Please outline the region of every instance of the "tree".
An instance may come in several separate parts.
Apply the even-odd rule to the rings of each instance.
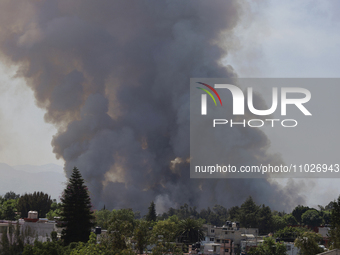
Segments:
[[[94,218],[93,214],[91,210],[91,201],[88,192],[87,188],[84,184],[84,180],[81,175],[78,169],[74,167],[72,174],[66,187],[61,198],[62,206],[61,216],[62,222],[62,226],[66,228],[62,231],[62,239],[66,245],[72,242],[77,242],[79,241],[84,242],[88,241],[91,229],[94,225]]]
[[[64,248],[61,243],[60,241],[50,241],[49,238],[46,242],[42,242],[37,240],[34,241],[34,245],[26,245],[24,246],[23,255],[53,255],[70,254],[68,253],[64,253]]]
[[[340,249],[340,195],[337,200],[332,203],[331,220],[331,222],[329,234],[331,247],[335,249],[336,248]]]
[[[112,214],[111,211],[105,209],[101,209],[101,210],[95,212],[96,224],[98,226],[102,228],[103,229],[108,229],[109,223],[110,218]]]
[[[323,220],[323,224],[325,225],[326,224],[330,224],[331,220],[331,211],[322,211],[321,213],[320,211],[320,216],[321,216]]]
[[[167,243],[162,242],[158,242],[156,246],[152,248],[152,254],[155,255],[162,255],[166,254],[177,255],[183,255],[183,254],[182,250],[178,247],[177,247],[175,243],[171,243],[167,242]]]
[[[178,217],[176,215],[169,217],[167,220],[159,221],[153,226],[152,233],[152,243],[156,243],[161,239],[162,242],[175,242],[178,232],[178,225],[179,221]],[[159,236],[163,236],[160,239]]]
[[[327,205],[325,206],[325,210],[332,210],[334,207],[334,203],[336,203],[336,201],[332,201]]]
[[[199,241],[203,239],[204,235],[202,231],[202,222],[199,220],[192,219],[188,218],[189,219],[182,220],[179,222],[177,235],[179,239],[179,241],[187,244],[191,244]]]
[[[303,213],[304,213],[310,209],[308,206],[299,205],[292,211],[292,215],[294,216],[298,223],[302,223],[302,218],[301,218]]]
[[[113,210],[112,215],[110,219],[107,233],[106,238],[102,240],[102,244],[109,249],[115,251],[119,253],[129,248],[130,240],[133,235],[133,233],[136,223],[134,219],[134,212],[130,209],[122,209],[120,210]]]
[[[284,220],[285,220],[287,225],[296,225],[298,224],[296,219],[295,218],[292,214],[287,214],[284,216]]]
[[[53,203],[51,204],[51,208],[49,212],[46,215],[46,217],[50,220],[54,220],[55,217],[59,217],[61,212],[61,208],[62,204],[61,203],[57,203],[56,199],[53,199]]]
[[[262,205],[258,213],[258,225],[260,234],[267,234],[272,231],[273,221],[273,219],[270,207],[268,206]]]
[[[148,214],[146,216],[146,220],[149,221],[156,221],[157,217],[155,207],[155,203],[152,201],[148,209],[149,209]]]
[[[251,196],[249,196],[246,200],[241,206],[240,211],[241,212],[240,217],[240,222],[242,226],[248,228],[253,227],[251,228],[256,228],[258,224],[257,219],[257,215],[259,210],[259,206],[256,205]]]
[[[42,192],[34,192],[33,194],[29,193],[29,194],[26,193],[18,199],[18,211],[19,211],[22,218],[27,218],[28,216],[28,212],[31,211],[37,211],[38,213],[38,217],[43,218],[45,218],[47,213],[51,210],[52,201],[49,195]]]
[[[316,227],[321,225],[322,221],[322,217],[320,216],[318,211],[314,209],[311,209],[302,214],[301,219],[303,224],[312,227]]]
[[[323,252],[323,249],[318,246],[318,242],[322,240],[322,236],[321,235],[314,232],[304,232],[303,234],[296,238],[295,242],[294,243],[295,246],[300,249],[300,254],[303,255],[314,255]]]
[[[286,227],[283,229],[278,230],[275,234],[275,237],[280,239],[281,240],[286,242],[290,242],[294,241],[297,237],[304,233],[306,230],[305,228],[295,227],[288,226],[290,227]]]
[[[13,199],[15,200],[19,198],[20,196],[20,194],[16,194],[15,192],[11,191],[9,192],[8,192],[4,195],[3,199],[8,200]]]
[[[241,211],[240,213],[240,208],[238,206],[234,206],[228,209],[228,219],[231,221],[239,221],[240,215]]]
[[[139,254],[143,254],[148,244],[149,245],[150,244],[151,232],[151,227],[150,222],[143,220],[137,220],[136,222],[136,226],[135,226],[133,235],[134,239],[136,242],[136,247],[139,252]]]
[[[246,254],[259,255],[285,255],[286,253],[286,245],[285,247],[284,243],[278,243],[280,242],[275,243],[275,240],[272,238],[264,238],[264,240],[263,244],[255,248],[253,248]]]
[[[278,215],[273,215],[273,230],[276,231],[280,229],[281,229],[285,228],[287,224],[284,218],[285,217],[282,217]]]
[[[11,220],[15,220],[19,218],[16,214],[17,209],[17,200],[11,199],[4,201],[2,205],[1,206],[1,212],[2,210],[1,217],[2,219]]]
[[[91,234],[90,232],[89,240],[86,244],[82,243],[78,243],[77,247],[76,247],[72,250],[70,255],[91,255],[95,254],[98,255],[102,255],[107,254],[108,251],[104,249],[96,243],[96,235],[92,232]]]

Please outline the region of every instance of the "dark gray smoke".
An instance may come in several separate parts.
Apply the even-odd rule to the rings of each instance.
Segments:
[[[303,202],[293,182],[283,190],[265,179],[198,180],[189,178],[189,82],[190,77],[235,77],[234,69],[220,65],[221,59],[226,56],[229,42],[235,28],[247,8],[242,1],[230,0],[113,0],[102,1],[78,0],[59,0],[23,1],[1,0],[0,5],[0,49],[3,61],[19,66],[18,75],[23,77],[34,91],[37,104],[46,110],[45,120],[56,125],[59,129],[52,142],[56,156],[65,160],[65,170],[68,177],[74,165],[79,168],[90,190],[94,205],[99,209],[105,204],[107,208],[130,207],[144,211],[152,200],[165,207],[186,203],[202,207],[217,203],[228,206],[240,203],[251,194],[258,203],[264,203],[278,209],[289,208]],[[268,138],[260,132],[255,132],[243,138],[243,144],[249,145],[247,152],[259,152],[269,161],[280,161],[279,157],[267,155]]]

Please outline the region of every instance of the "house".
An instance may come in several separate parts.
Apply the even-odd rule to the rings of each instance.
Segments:
[[[257,240],[258,236],[258,228],[240,228],[238,222],[233,222],[227,221],[226,224],[221,227],[217,227],[212,225],[206,224],[203,225],[205,237],[204,241],[201,242],[204,247],[204,254],[206,254],[206,250],[209,254],[232,255],[236,254],[241,251],[241,241],[245,241],[251,239]]]
[[[15,235],[15,231],[19,226],[21,235],[24,237],[25,243],[33,243],[35,239],[44,242],[49,238],[51,238],[52,231],[61,232],[61,230],[57,227],[57,223],[54,221],[50,221],[45,218],[38,218],[38,213],[35,211],[30,211],[27,218],[21,219],[17,221],[13,221],[1,220],[0,223],[0,239],[3,233],[7,233],[9,240],[11,240],[11,237]]]

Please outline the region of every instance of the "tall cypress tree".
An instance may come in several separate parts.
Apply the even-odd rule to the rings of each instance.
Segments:
[[[156,221],[157,215],[156,217],[155,203],[152,201],[148,209],[149,209],[148,214],[146,216],[146,220],[149,221]]]
[[[78,169],[74,167],[72,174],[62,196],[61,200],[62,204],[62,214],[61,212],[62,226],[66,228],[62,231],[62,239],[64,240],[64,244],[67,245],[72,242],[77,242],[79,241],[84,242],[88,241],[91,229],[94,225],[94,218],[93,213],[91,210],[91,201],[88,192],[87,188],[84,184],[84,180],[81,175]]]

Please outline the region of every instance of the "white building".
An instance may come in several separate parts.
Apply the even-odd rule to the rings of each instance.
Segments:
[[[301,250],[294,246],[294,243],[291,242],[289,243],[285,243],[287,250],[286,254],[289,255],[297,255],[299,252]]]

